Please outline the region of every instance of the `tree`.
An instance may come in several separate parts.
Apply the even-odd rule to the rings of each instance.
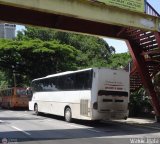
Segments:
[[[62,44],[61,44],[57,41],[50,41],[46,42],[39,40],[31,40],[25,41],[27,40],[20,41],[4,40],[0,40],[0,67],[7,72],[8,76],[12,77],[13,73],[14,70],[16,74],[17,82],[21,80],[21,83],[27,80],[29,81],[32,79],[39,77],[45,76],[49,74],[55,73],[68,70],[68,69],[72,70],[76,69],[76,65],[77,60],[76,59],[80,52],[73,47],[68,45]]]
[[[8,83],[7,78],[5,74],[5,72],[0,71],[0,88],[2,89],[8,87]]]
[[[63,32],[57,31],[52,29],[44,28],[27,27],[25,28],[27,29],[22,32],[19,32],[17,36],[18,41],[19,40],[23,40],[23,39],[27,40],[32,39],[39,39],[43,41],[49,41],[56,40],[60,42],[62,44],[66,44],[74,47],[81,52],[81,53],[77,60],[78,66],[78,68],[90,67],[97,66],[106,66],[107,63],[110,55],[115,52],[115,49],[113,47],[109,47],[109,45],[102,39],[97,37],[85,35],[76,34]]]
[[[151,111],[153,110],[152,106],[150,102],[149,96],[147,96],[143,87],[142,88],[135,92],[131,94],[130,99],[130,106],[129,108],[130,112],[130,116],[141,116],[139,117],[146,116],[152,116],[152,115]]]
[[[110,59],[109,57],[109,63],[108,61],[107,67],[112,68],[122,68],[122,69],[131,61],[131,57],[129,53],[123,53],[119,54],[115,54],[111,55]]]
[[[17,36],[17,40],[28,40],[39,39],[43,41],[50,41],[54,39],[55,39],[55,32],[57,32],[53,30],[48,28],[44,28],[36,27],[27,26],[26,25],[25,30],[21,31],[18,31]]]

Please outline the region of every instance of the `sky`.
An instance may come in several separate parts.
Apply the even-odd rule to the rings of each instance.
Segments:
[[[113,38],[102,38],[110,45],[108,46],[113,46],[115,49],[117,54],[118,53],[123,53],[128,51],[127,45],[126,45],[125,41],[112,39]],[[154,7],[156,11],[160,13],[160,0],[147,0],[152,6],[153,7]],[[18,25],[16,26],[17,30],[21,30],[24,29],[24,26]]]

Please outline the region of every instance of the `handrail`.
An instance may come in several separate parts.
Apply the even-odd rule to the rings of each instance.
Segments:
[[[149,15],[160,17],[160,14],[146,1],[148,0],[144,0],[145,4],[145,8],[144,12]],[[89,0],[95,2],[100,2],[97,0]]]
[[[145,13],[150,15],[160,17],[160,14],[149,4],[146,0],[145,3]]]

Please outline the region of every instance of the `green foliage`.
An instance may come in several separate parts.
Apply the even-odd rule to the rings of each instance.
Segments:
[[[34,40],[13,41],[11,40],[0,40],[0,67],[7,72],[10,77],[12,77],[13,69],[16,73],[17,81],[26,81],[26,79],[30,80],[34,78],[45,76],[49,74],[68,70],[68,69],[72,70],[76,69],[76,59],[80,52],[73,47],[65,44],[61,44],[57,41],[56,40],[52,41],[44,41],[38,40]]]
[[[152,116],[151,111],[153,110],[152,107],[151,102],[150,104],[150,99],[148,95],[147,96],[143,87],[138,91],[133,93],[132,93],[130,97],[130,116],[140,116],[138,117],[147,116]]]
[[[129,53],[122,53],[120,54],[113,54],[109,59],[109,63],[108,61],[107,67],[112,68],[123,68],[131,61],[131,57]]]
[[[51,29],[45,28],[36,27],[36,28],[34,27],[26,26],[26,30],[20,31],[18,31],[17,36],[17,40],[26,40],[41,39],[43,41],[49,41],[53,40],[55,36],[54,35],[55,31]]]
[[[2,89],[8,87],[8,82],[6,76],[4,72],[0,71],[0,88]]]
[[[106,66],[109,56],[116,50],[112,47],[109,47],[109,46],[103,39],[91,36],[76,34],[69,33],[52,30],[53,29],[42,28],[26,27],[26,30],[23,31],[18,33],[17,38],[18,40],[22,40],[27,39],[25,40],[34,39],[39,39],[43,41],[51,41],[56,40],[60,42],[62,44],[66,44],[72,46],[81,52],[81,53],[77,60],[78,68],[90,67],[97,66]]]
[[[88,36],[78,35],[74,34],[70,36],[69,40],[69,44],[73,46],[77,49],[81,51],[81,57],[79,58],[78,65],[82,67],[80,68],[87,67],[97,67],[106,66],[106,65],[111,54],[110,52],[110,48],[106,42],[102,39],[94,37]]]

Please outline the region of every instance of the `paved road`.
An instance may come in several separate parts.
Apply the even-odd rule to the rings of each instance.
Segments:
[[[68,123],[64,121],[62,117],[53,116],[49,115],[36,116],[33,112],[29,111],[5,110],[0,110],[0,144],[2,139],[5,141],[5,137],[10,143],[19,144],[57,144],[118,144],[116,143],[123,144],[128,144],[132,143],[139,138],[139,140],[143,140],[147,143],[154,140],[160,144],[160,130],[156,129],[153,129],[131,125],[110,122],[97,124],[86,121],[79,121],[77,120],[72,123]]]

